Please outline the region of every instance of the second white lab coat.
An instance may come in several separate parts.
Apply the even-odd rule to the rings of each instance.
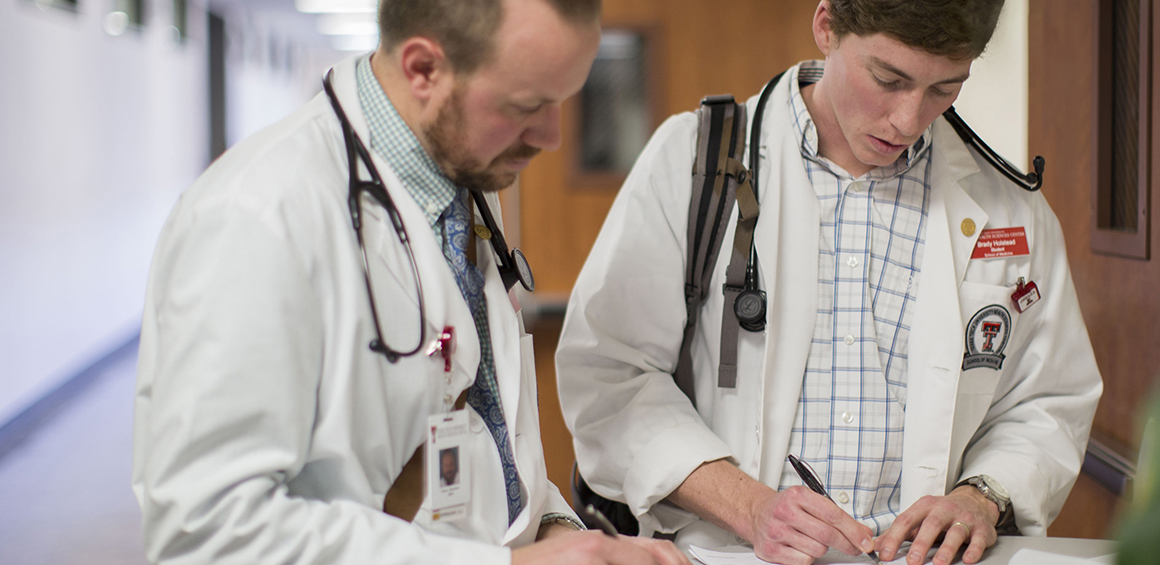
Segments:
[[[642,532],[682,530],[677,544],[720,545],[737,542],[732,535],[663,501],[700,463],[725,457],[768,486],[778,488],[799,397],[817,311],[819,205],[803,165],[789,107],[789,86],[798,76],[792,68],[774,91],[765,112],[762,132],[759,198],[761,210],[755,233],[762,288],[768,293],[768,327],[763,333],[740,332],[737,388],[717,388],[723,285],[729,254],[721,252],[692,345],[697,404],[695,409],[672,381],[685,320],[684,291],[686,232],[697,125],[694,114],[677,115],[662,125],[640,157],[617,198],[573,292],[557,355],[559,392],[583,476],[598,493],[626,502],[641,520]],[[1022,533],[1042,536],[1061,507],[1080,469],[1093,414],[1102,386],[1071,279],[1059,224],[1042,196],[1014,186],[964,144],[941,117],[933,130],[933,184],[909,350],[901,502],[904,510],[924,495],[945,495],[961,477],[990,474],[1009,490]],[[962,370],[968,323],[977,312],[992,303],[1007,306],[1012,328],[1001,370],[980,367]],[[982,229],[1025,226],[1031,255],[1000,259],[969,259]],[[1018,276],[1035,281],[1044,298],[1021,315],[1009,302]],[[723,249],[732,242],[735,218],[730,220]],[[755,113],[756,97],[747,103],[750,117]],[[962,227],[969,218],[975,229]]]
[[[151,271],[141,339],[135,418],[133,489],[142,507],[147,557],[154,563],[432,564],[510,562],[510,547],[533,542],[544,513],[572,511],[546,476],[540,437],[532,343],[499,278],[492,249],[481,239],[476,251],[485,282],[491,336],[501,400],[527,504],[509,528],[501,463],[494,441],[480,417],[469,407],[471,439],[461,449],[461,458],[470,457],[471,502],[465,521],[434,524],[430,505],[424,505],[412,525],[382,512],[384,495],[427,434],[428,416],[449,411],[458,395],[475,380],[480,354],[474,321],[425,216],[385,161],[373,156],[408,231],[422,285],[427,340],[419,345],[419,304],[410,263],[380,204],[363,195],[365,245],[385,342],[399,351],[420,345],[419,353],[392,362],[368,349],[374,331],[362,260],[347,208],[348,167],[341,127],[324,93],[293,114],[227,152],[180,199],[162,232]],[[353,58],[334,69],[334,86],[347,115],[366,145],[370,139],[357,94]],[[451,372],[445,372],[442,356],[424,351],[446,326],[458,334]],[[489,196],[498,217],[498,200]]]

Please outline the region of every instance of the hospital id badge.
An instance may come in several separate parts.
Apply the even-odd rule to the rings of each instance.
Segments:
[[[1036,284],[1032,281],[1027,281],[1022,277],[1018,277],[1016,285],[1016,289],[1011,298],[1017,312],[1023,313],[1034,304],[1040,300],[1040,294]]]
[[[449,413],[433,415],[428,418],[428,436],[426,444],[426,469],[429,501],[433,522],[448,522],[466,518],[471,496],[471,472],[468,442],[470,436],[468,411],[458,410]]]

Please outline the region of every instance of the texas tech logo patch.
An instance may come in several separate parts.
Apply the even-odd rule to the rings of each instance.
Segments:
[[[1007,309],[1000,305],[990,305],[979,310],[968,323],[965,334],[966,346],[962,367],[964,371],[979,367],[985,367],[997,370],[1001,368],[1005,356],[1003,352],[1007,344],[1011,327],[1011,318]]]

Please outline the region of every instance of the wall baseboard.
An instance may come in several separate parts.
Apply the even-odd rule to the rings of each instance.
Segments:
[[[115,347],[86,368],[66,380],[60,385],[43,396],[9,421],[0,425],[0,460],[17,448],[81,394],[98,381],[108,367],[130,355],[136,355],[140,335],[137,331],[127,341]]]

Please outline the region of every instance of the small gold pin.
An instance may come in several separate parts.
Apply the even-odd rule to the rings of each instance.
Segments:
[[[961,226],[961,230],[964,235],[968,237],[973,236],[976,230],[976,224],[972,219],[968,218],[962,221]]]
[[[489,240],[492,236],[491,231],[484,225],[477,224],[473,226],[474,233],[478,237],[485,240]]]

